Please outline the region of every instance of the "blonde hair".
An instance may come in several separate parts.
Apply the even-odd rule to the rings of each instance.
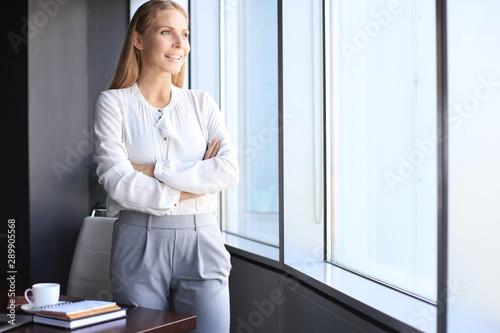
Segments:
[[[167,0],[150,0],[139,7],[135,13],[129,25],[123,46],[114,75],[111,83],[108,89],[117,89],[131,87],[138,79],[141,67],[140,52],[134,47],[133,42],[134,32],[137,31],[140,35],[144,34],[147,29],[162,10],[177,10],[188,20],[188,16],[183,7],[173,1]],[[178,74],[172,74],[172,83],[178,87],[182,88],[185,74],[185,62]]]

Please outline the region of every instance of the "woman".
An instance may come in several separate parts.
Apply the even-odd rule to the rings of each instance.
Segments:
[[[228,278],[231,267],[229,253],[225,250],[216,220],[218,192],[237,183],[239,174],[236,150],[230,139],[215,101],[205,92],[179,89],[182,85],[185,61],[190,49],[188,38],[188,18],[182,7],[172,1],[152,0],[142,5],[131,20],[117,68],[110,89],[99,94],[95,106],[95,158],[99,180],[108,194],[107,215],[119,217],[114,226],[110,269],[112,289],[116,302],[197,315],[197,332],[229,332],[229,301]]]

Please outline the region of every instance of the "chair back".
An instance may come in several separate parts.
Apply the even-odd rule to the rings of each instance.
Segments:
[[[92,217],[88,216],[83,221],[78,237],[72,261],[66,295],[71,296],[80,297],[86,299],[93,299],[111,301],[113,297],[110,288],[110,277],[109,270],[113,224],[116,218],[104,217]]]

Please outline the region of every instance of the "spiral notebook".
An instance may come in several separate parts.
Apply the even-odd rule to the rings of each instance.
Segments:
[[[46,317],[41,315],[37,315],[33,316],[33,322],[48,325],[66,328],[71,329],[79,328],[102,323],[117,319],[126,317],[126,309],[121,309],[112,312],[95,315],[78,319],[70,320],[62,320],[59,318]]]
[[[101,313],[110,312],[121,308],[114,302],[91,300],[82,300],[84,301],[70,302],[60,303],[58,304],[39,307],[37,313],[39,315],[51,316],[64,318],[71,319],[75,319],[82,316],[89,316],[96,315]]]
[[[33,322],[44,324],[68,328],[76,328],[90,325],[125,317],[126,315],[126,309],[123,309],[113,302],[88,300],[81,301],[61,303],[48,306],[40,307],[33,318]]]

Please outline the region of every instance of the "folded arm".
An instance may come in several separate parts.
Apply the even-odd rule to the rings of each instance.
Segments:
[[[150,177],[155,177],[154,174],[156,163],[152,163],[150,164],[132,164],[133,168],[137,171],[142,173]],[[220,148],[220,143],[216,138],[208,147],[205,153],[203,160],[207,160],[216,156]],[[181,192],[179,201],[183,201],[183,200],[196,198],[201,196],[204,194],[195,194],[187,192]]]

